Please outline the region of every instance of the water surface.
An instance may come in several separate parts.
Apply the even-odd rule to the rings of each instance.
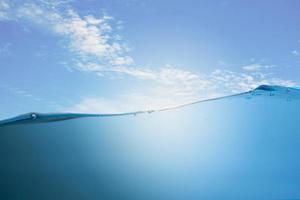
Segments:
[[[152,199],[241,199],[245,198],[252,199],[283,199],[300,198],[300,133],[299,129],[300,109],[300,89],[272,86],[260,86],[256,90],[228,97],[198,102],[172,109],[129,113],[112,115],[66,114],[50,114],[30,113],[0,122],[0,173],[1,199]]]

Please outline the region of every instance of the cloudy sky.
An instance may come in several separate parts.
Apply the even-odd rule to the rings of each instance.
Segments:
[[[252,1],[216,0],[187,0],[183,1],[165,0],[65,0],[0,0],[0,119],[26,112],[87,112],[110,113],[153,109],[185,103],[197,100],[236,93],[252,89],[262,84],[268,84],[288,86],[298,86],[300,82],[300,28],[299,24],[300,14],[300,0],[256,0]]]

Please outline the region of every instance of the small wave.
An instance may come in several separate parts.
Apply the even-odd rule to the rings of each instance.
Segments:
[[[172,107],[169,107],[156,110],[150,110],[131,112],[126,113],[104,114],[97,114],[75,113],[43,113],[33,112],[24,114],[11,118],[0,121],[0,126],[14,125],[18,124],[35,123],[43,123],[59,121],[68,120],[79,118],[92,117],[111,117],[129,115],[134,115],[147,113],[158,112],[177,109],[195,104],[231,98],[237,98],[241,97],[250,98],[260,96],[275,97],[280,98],[284,98],[290,101],[291,100],[300,99],[300,89],[296,88],[280,86],[270,85],[261,85],[256,88],[247,92],[240,93],[231,95],[197,101],[193,102]]]

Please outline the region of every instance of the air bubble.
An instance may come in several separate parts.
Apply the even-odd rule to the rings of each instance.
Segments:
[[[34,121],[37,117],[38,116],[34,113],[32,113],[31,116]]]

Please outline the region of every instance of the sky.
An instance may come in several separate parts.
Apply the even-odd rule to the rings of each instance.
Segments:
[[[256,0],[252,1],[218,0],[187,0],[183,1],[169,0],[50,0],[0,0],[0,119],[28,112],[52,112],[115,113],[162,108],[204,99],[247,91],[263,84],[296,87],[300,85],[300,28],[299,24],[300,14],[300,0]]]

